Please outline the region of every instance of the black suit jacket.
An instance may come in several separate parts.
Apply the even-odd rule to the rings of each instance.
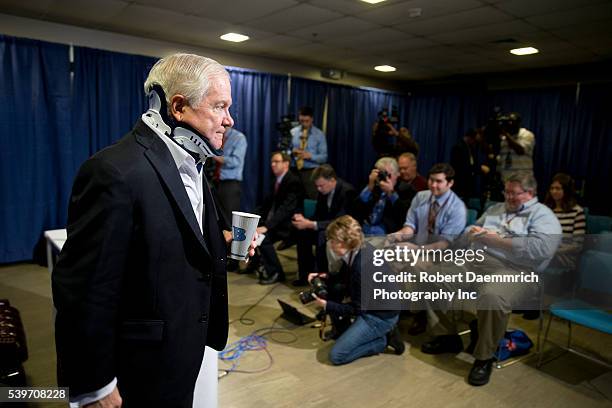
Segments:
[[[174,160],[164,142],[140,120],[133,130],[114,145],[97,153],[82,165],[75,180],[69,207],[68,236],[53,273],[53,298],[56,309],[56,338],[59,386],[69,386],[71,396],[98,390],[117,376],[119,390],[128,406],[186,406],[190,403],[206,344],[220,351],[226,344],[228,325],[225,247],[214,205],[206,205],[202,235]],[[206,203],[213,203],[205,184]]]
[[[262,204],[255,212],[261,216],[259,226],[265,226],[272,233],[281,238],[285,238],[290,235],[291,219],[298,209],[302,207],[304,195],[302,184],[299,177],[289,170],[283,178],[276,193],[273,192],[265,198]]]
[[[403,227],[410,204],[416,193],[410,185],[397,183],[395,187],[399,197],[393,204],[390,200],[386,200],[382,219],[382,223],[385,227],[386,233],[392,233],[398,231]],[[355,205],[354,210],[356,219],[363,225],[368,219],[376,203],[379,199],[381,193],[378,187],[370,196],[368,202],[364,203],[358,195],[355,201]]]
[[[323,232],[334,219],[343,215],[352,213],[352,209],[356,195],[356,192],[353,186],[347,182],[337,177],[337,182],[330,208],[327,207],[327,195],[318,194],[315,212],[313,220],[317,221],[317,229]]]

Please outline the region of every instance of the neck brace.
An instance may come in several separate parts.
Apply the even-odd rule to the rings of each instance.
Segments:
[[[169,116],[164,92],[160,85],[155,84],[149,91],[147,95],[149,104],[149,108],[142,116],[142,120],[153,130],[157,133],[168,137],[194,157],[196,163],[204,163],[208,157],[219,156],[223,155],[222,149],[215,149],[209,142],[207,138],[203,136],[196,130],[186,123],[177,121]]]

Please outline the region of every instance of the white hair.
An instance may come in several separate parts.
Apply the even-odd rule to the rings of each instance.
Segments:
[[[170,98],[175,95],[179,94],[185,97],[189,106],[194,107],[198,106],[207,94],[212,80],[217,77],[223,77],[229,79],[229,75],[223,66],[216,61],[212,59],[192,54],[178,53],[161,59],[153,66],[144,84],[145,93],[148,93],[154,84],[160,85],[164,91],[166,98],[167,106],[170,107]]]
[[[379,159],[376,162],[374,167],[380,170],[385,168],[390,167],[393,169],[394,174],[399,174],[399,168],[398,163],[395,158],[389,157],[383,157]]]

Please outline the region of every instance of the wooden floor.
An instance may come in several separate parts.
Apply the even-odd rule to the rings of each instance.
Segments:
[[[253,373],[230,372],[219,379],[219,407],[320,407],[324,408],[393,407],[465,407],[484,406],[517,407],[612,407],[612,372],[582,358],[567,354],[558,357],[539,370],[535,369],[535,359],[531,358],[500,370],[495,370],[488,385],[478,388],[467,385],[465,378],[470,367],[469,356],[462,354],[458,355],[430,356],[420,352],[419,347],[425,336],[412,337],[404,334],[407,349],[401,357],[390,353],[361,359],[348,365],[337,367],[330,365],[327,356],[332,343],[319,341],[318,329],[307,326],[296,327],[282,319],[277,319],[281,311],[275,299],[279,298],[294,305],[307,314],[315,315],[315,306],[302,306],[297,299],[297,290],[287,283],[274,286],[259,286],[253,276],[229,273],[230,343],[250,334],[255,330],[273,326],[284,330],[267,333],[267,348],[272,359],[271,367],[263,372]],[[30,385],[47,386],[55,384],[55,359],[52,326],[52,308],[48,269],[33,264],[16,264],[0,267],[0,298],[8,298],[21,312],[26,330],[30,355],[25,367]],[[612,338],[587,329],[576,328],[573,333],[577,344],[589,350],[594,350],[612,362]],[[266,351],[248,351],[239,361],[237,370],[254,371],[265,369],[271,362]],[[296,276],[295,247],[280,252],[290,282]],[[525,321],[518,315],[513,315],[511,325],[526,330],[533,340],[537,337],[537,321]],[[563,342],[567,327],[559,321],[553,321],[551,339]],[[547,356],[555,357],[561,350],[549,345],[546,349]],[[402,320],[399,327],[405,333],[410,321]],[[259,301],[258,305],[250,309],[241,321],[237,320],[249,307]],[[230,364],[219,362],[220,368],[231,368]],[[40,404],[32,406],[52,407],[61,405]]]

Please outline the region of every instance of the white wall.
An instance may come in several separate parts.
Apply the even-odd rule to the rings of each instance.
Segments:
[[[160,57],[177,52],[188,52],[206,56],[215,59],[224,65],[239,67],[280,74],[290,74],[300,77],[325,81],[320,75],[320,68],[274,59],[240,54],[156,40],[73,26],[26,18],[0,13],[0,33],[12,36],[28,38],[126,53],[156,57]],[[396,83],[360,76],[348,74],[343,80],[326,82],[358,86],[364,86],[399,91],[399,87]]]

